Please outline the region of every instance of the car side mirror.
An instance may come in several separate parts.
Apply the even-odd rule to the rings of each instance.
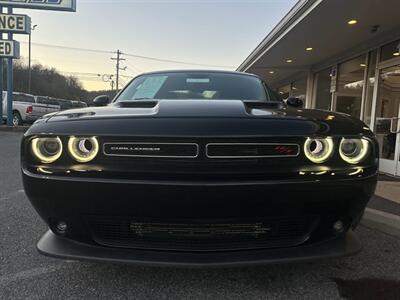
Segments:
[[[104,106],[106,106],[111,103],[109,96],[105,95],[100,95],[102,96],[97,96],[93,101],[94,106],[100,107]]]
[[[287,105],[292,107],[301,108],[305,105],[304,104],[303,100],[300,99],[296,97],[289,97],[286,101]]]

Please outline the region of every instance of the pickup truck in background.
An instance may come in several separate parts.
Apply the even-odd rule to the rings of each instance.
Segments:
[[[71,109],[82,108],[88,107],[88,106],[85,102],[79,101],[75,101],[62,99],[50,98],[51,99],[57,102],[60,106],[62,111],[65,110]]]
[[[13,95],[13,117],[12,122],[14,126],[18,126],[27,123],[32,123],[42,116],[52,112],[56,112],[60,110],[60,105],[55,101],[50,101],[49,97],[35,96],[29,94],[14,92]],[[3,91],[3,119],[7,120],[7,92]]]

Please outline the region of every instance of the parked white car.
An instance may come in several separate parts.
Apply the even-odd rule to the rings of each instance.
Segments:
[[[25,123],[32,123],[44,115],[50,113],[59,111],[60,107],[57,103],[50,101],[48,97],[34,96],[29,94],[14,92],[13,95],[13,119],[12,121],[14,126],[21,125]],[[3,91],[3,119],[7,120],[7,92]]]

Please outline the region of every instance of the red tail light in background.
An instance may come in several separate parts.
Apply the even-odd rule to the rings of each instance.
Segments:
[[[33,111],[33,107],[32,106],[28,106],[26,110],[27,115],[28,114],[31,114]]]

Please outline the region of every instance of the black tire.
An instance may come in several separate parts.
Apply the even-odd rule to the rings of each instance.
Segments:
[[[23,124],[23,121],[20,114],[18,113],[20,112],[13,112],[13,118],[12,120],[13,126],[19,126]]]

